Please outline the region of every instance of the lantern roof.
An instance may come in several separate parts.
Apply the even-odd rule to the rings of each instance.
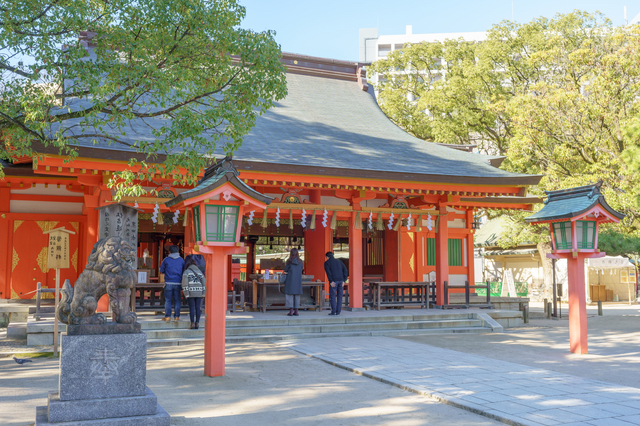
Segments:
[[[596,184],[554,191],[545,191],[547,198],[544,202],[545,206],[539,211],[525,219],[526,222],[531,223],[549,222],[563,220],[576,220],[587,216],[591,214],[600,221],[613,222],[619,222],[625,215],[616,211],[609,206],[600,190],[603,181],[600,181]]]
[[[267,205],[271,203],[273,199],[251,188],[238,178],[239,173],[235,167],[230,157],[226,157],[206,170],[204,176],[195,187],[180,194],[174,198],[164,203],[168,208],[182,203],[187,200],[202,196],[218,189],[223,185],[228,184],[234,187],[243,196]]]

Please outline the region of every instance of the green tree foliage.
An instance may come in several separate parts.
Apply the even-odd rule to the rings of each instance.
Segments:
[[[149,178],[151,173],[161,172],[180,182],[195,182],[198,172],[211,161],[217,144],[225,154],[233,152],[253,126],[257,117],[286,95],[285,68],[279,61],[281,52],[272,32],[255,32],[239,28],[246,11],[236,0],[157,0],[146,2],[123,0],[6,0],[0,4],[0,131],[4,142],[0,147],[0,158],[7,160],[23,156],[38,157],[43,147],[53,147],[71,159],[77,156],[78,143],[108,145],[118,149],[124,148],[141,155],[146,160],[140,163],[130,159],[135,171],[116,175],[112,181],[121,193],[137,194],[142,188],[131,185]],[[164,164],[154,165],[157,154],[167,154]],[[136,128],[152,135],[136,137]]]
[[[632,172],[628,163],[637,162],[640,145],[631,135],[640,133],[627,130],[640,112],[640,26],[615,27],[603,16],[577,11],[551,19],[539,18],[527,23],[501,22],[488,32],[486,41],[476,43],[454,40],[437,43],[408,44],[372,65],[369,71],[381,75],[378,88],[381,106],[391,119],[413,134],[428,141],[451,143],[476,143],[484,153],[504,155],[506,159],[501,167],[511,171],[545,175],[537,188],[532,189],[533,194],[542,195],[542,190],[554,190],[604,181],[603,192],[612,207],[627,214],[621,227],[628,233],[640,229],[640,209],[637,202],[640,174]],[[530,231],[523,236],[509,232],[507,245],[514,245],[520,240],[534,241]]]
[[[622,234],[613,230],[609,229],[599,233],[599,240],[598,245],[601,250],[612,256],[623,256],[635,259],[640,256],[640,237],[636,235],[632,235]]]

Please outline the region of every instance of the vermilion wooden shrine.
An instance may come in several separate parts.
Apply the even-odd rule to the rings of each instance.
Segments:
[[[267,207],[244,208],[239,247],[248,252],[247,268],[252,271],[254,242],[261,236],[299,238],[304,251],[306,273],[324,281],[323,256],[338,241],[349,247],[349,302],[354,309],[362,306],[362,281],[368,275],[382,275],[385,281],[423,281],[433,271],[440,291],[445,280],[457,285],[473,279],[473,233],[474,211],[486,208],[529,210],[538,199],[526,196],[527,187],[537,183],[541,177],[512,173],[499,169],[502,158],[471,153],[416,139],[389,121],[379,108],[364,76],[363,64],[284,54],[282,60],[288,67],[288,96],[260,118],[232,159],[242,184],[273,200]],[[34,298],[37,281],[45,287],[54,287],[54,275],[46,270],[47,239],[42,231],[62,226],[77,232],[71,236],[72,267],[62,271],[62,279],[76,280],[98,236],[98,208],[114,201],[107,183],[113,172],[127,169],[130,157],[145,160],[139,154],[112,146],[80,140],[78,159],[68,163],[53,149],[41,148],[38,159],[20,159],[4,164],[6,176],[0,183],[0,298]],[[190,189],[172,185],[172,179],[159,175],[143,184],[150,193],[146,196],[121,200],[142,210],[139,222],[139,256],[146,248],[156,269],[163,257],[162,246],[167,243],[190,245],[184,238],[183,210],[177,223],[170,220],[176,207],[167,207],[164,203]],[[157,204],[164,222],[153,224],[149,217]],[[437,292],[437,304],[443,304],[443,291]],[[137,129],[132,138],[142,136]]]

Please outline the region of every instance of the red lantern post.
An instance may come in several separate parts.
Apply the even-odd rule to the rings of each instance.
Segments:
[[[196,187],[180,194],[165,204],[174,211],[181,210],[188,213],[185,246],[185,252],[204,255],[206,263],[205,324],[205,360],[204,365],[205,375],[212,377],[225,375],[225,336],[227,301],[227,284],[230,276],[228,255],[246,253],[247,248],[239,241],[243,215],[247,212],[258,209],[263,210],[273,199],[253,190],[238,178],[239,174],[229,159],[225,159],[207,170],[204,177]]]
[[[524,220],[532,224],[549,223],[553,250],[547,257],[555,259],[566,258],[568,269],[569,323],[570,339],[570,349],[572,353],[583,354],[588,353],[585,279],[584,266],[584,259],[603,257],[607,254],[598,250],[598,240],[599,224],[604,223],[618,222],[625,216],[612,209],[606,202],[600,190],[602,182],[596,184],[563,190],[546,192],[547,198],[545,205],[540,211]]]

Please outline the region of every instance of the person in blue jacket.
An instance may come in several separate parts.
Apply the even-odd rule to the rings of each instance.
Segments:
[[[165,286],[164,290],[165,298],[165,316],[162,321],[171,321],[172,301],[174,306],[174,321],[179,321],[181,301],[181,288],[183,271],[185,262],[180,256],[178,246],[174,245],[169,247],[169,256],[163,260],[159,272],[165,274]]]
[[[348,271],[343,262],[335,258],[333,252],[326,252],[326,260],[324,264],[325,271],[330,284],[330,301],[331,313],[328,315],[335,316],[340,316],[344,291],[344,283],[348,277]]]

